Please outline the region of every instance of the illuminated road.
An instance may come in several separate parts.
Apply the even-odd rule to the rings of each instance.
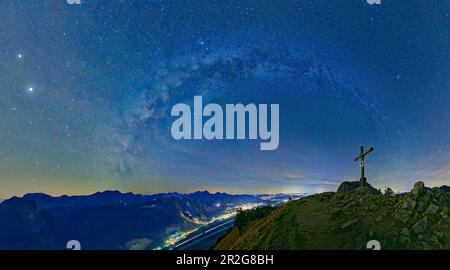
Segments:
[[[170,249],[176,249],[174,250],[183,249],[189,249],[189,247],[200,242],[205,241],[214,236],[217,236],[217,234],[222,233],[229,229],[230,228],[234,225],[234,218],[232,219],[225,220],[219,224],[216,223],[210,226],[207,226],[193,235],[188,237],[187,239],[184,239],[173,247]]]

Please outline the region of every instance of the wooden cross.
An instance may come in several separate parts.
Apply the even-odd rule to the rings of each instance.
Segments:
[[[374,149],[373,147],[369,147],[365,152],[364,150],[364,146],[360,146],[360,155],[354,158],[354,161],[356,161],[360,160],[360,165],[361,175],[360,182],[362,187],[364,187],[366,183],[367,178],[366,180],[364,169],[364,160],[365,156],[374,151]]]

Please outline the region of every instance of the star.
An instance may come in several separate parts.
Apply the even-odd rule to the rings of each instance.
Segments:
[[[33,92],[34,91],[33,87],[29,87],[28,90],[29,92]]]
[[[18,59],[22,59],[23,58],[23,54],[19,53],[17,56]]]

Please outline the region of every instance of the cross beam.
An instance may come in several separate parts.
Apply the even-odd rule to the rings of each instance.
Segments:
[[[365,177],[364,164],[364,160],[365,156],[374,151],[374,149],[373,147],[369,147],[365,152],[364,150],[364,146],[360,146],[360,153],[356,158],[355,156],[354,161],[356,161],[360,160],[361,177],[360,180],[361,186],[364,187],[366,183],[367,178]]]

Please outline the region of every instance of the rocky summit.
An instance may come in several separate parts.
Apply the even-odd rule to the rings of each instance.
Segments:
[[[385,195],[373,188],[362,187],[347,183],[339,188],[339,192],[329,192],[314,195],[290,202],[280,207],[262,210],[255,214],[247,211],[239,214],[236,220],[236,226],[216,245],[215,249],[321,249],[362,250],[366,249],[368,241],[377,240],[381,245],[381,249],[394,249],[398,250],[409,249],[415,250],[432,249],[450,249],[450,221],[448,217],[450,204],[450,194],[447,187],[426,188],[423,182],[417,182],[410,192],[402,194],[394,194],[391,189],[387,189]]]
[[[347,193],[360,190],[360,189],[364,189],[365,192],[376,195],[381,194],[381,191],[378,190],[374,188],[368,183],[367,182],[363,188],[361,187],[361,183],[358,181],[354,181],[356,182],[343,182],[339,187],[336,192],[339,193]]]

